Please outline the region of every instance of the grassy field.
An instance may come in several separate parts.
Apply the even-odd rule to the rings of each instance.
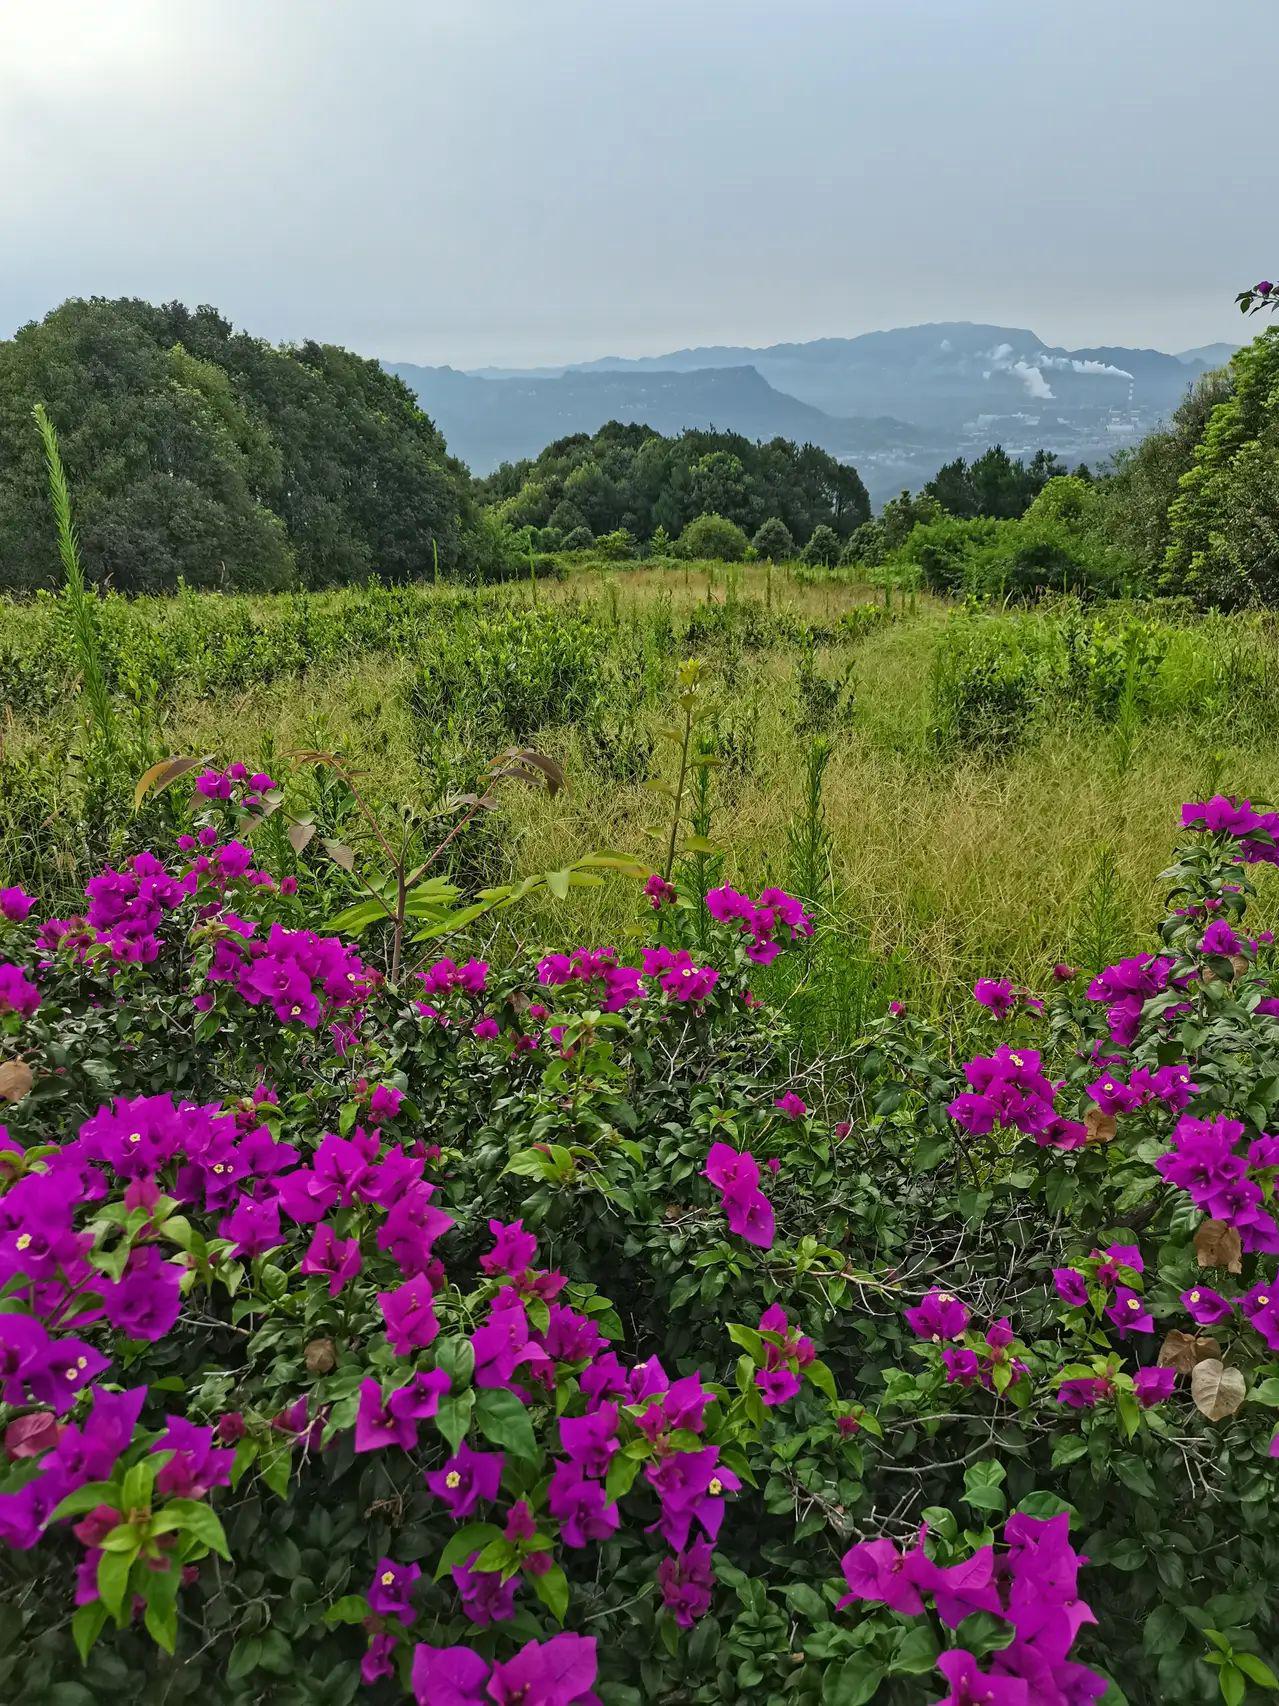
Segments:
[[[466,592],[417,588],[250,600],[207,596],[105,605],[101,626],[128,747],[121,768],[167,752],[202,752],[282,770],[286,753],[314,746],[341,753],[364,771],[363,791],[382,808],[415,812],[426,840],[443,795],[468,788],[491,753],[512,742],[534,744],[562,761],[569,784],[557,797],[508,788],[499,809],[461,847],[457,871],[468,882],[504,880],[606,847],[657,860],[668,802],[649,785],[671,771],[672,751],[657,732],[672,721],[675,664],[689,654],[704,658],[707,705],[699,734],[715,757],[699,826],[721,850],[688,877],[792,885],[817,907],[823,927],[808,966],[779,976],[813,1040],[848,1036],[890,997],[944,1012],[977,975],[1006,973],[1036,985],[1059,958],[1091,968],[1145,936],[1182,801],[1218,788],[1273,795],[1279,773],[1274,628],[1254,618],[1197,621],[1122,605],[1085,613],[1068,603],[1027,613],[963,610],[920,595],[837,582],[764,566],[682,565],[654,567],[573,566],[559,579]],[[1,649],[0,872],[67,906],[101,851],[78,757],[83,746],[74,662],[53,601],[9,609]],[[511,932],[546,945],[616,939],[644,916],[635,885],[621,880],[511,912],[488,951],[500,953]],[[173,822],[150,819],[137,832],[165,833]]]

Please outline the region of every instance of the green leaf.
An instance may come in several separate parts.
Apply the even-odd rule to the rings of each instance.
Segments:
[[[828,1366],[821,1359],[816,1359],[805,1367],[802,1372],[807,1380],[821,1391],[833,1403],[837,1402],[837,1394],[833,1376]]]
[[[1088,1441],[1080,1435],[1062,1435],[1054,1444],[1051,1461],[1053,1467],[1063,1467],[1086,1455],[1088,1448]]]
[[[605,1495],[608,1502],[614,1503],[628,1493],[636,1478],[642,1465],[642,1459],[619,1452],[610,1463],[605,1480]]]
[[[1002,1512],[1007,1502],[1001,1487],[1007,1475],[1002,1464],[992,1459],[986,1459],[969,1466],[964,1475],[964,1502],[981,1511]]]
[[[563,1625],[569,1602],[569,1589],[566,1574],[559,1565],[554,1565],[543,1574],[531,1578],[535,1594],[552,1613],[558,1622]]]
[[[100,1598],[109,1613],[119,1621],[122,1617],[127,1588],[136,1553],[112,1552],[104,1551],[98,1563],[97,1580]]]
[[[502,1529],[491,1523],[472,1523],[455,1533],[443,1549],[434,1574],[434,1580],[440,1580],[456,1565],[463,1564],[474,1553],[482,1552],[492,1541],[502,1538]]]
[[[331,1624],[339,1623],[352,1624],[362,1623],[369,1614],[368,1602],[364,1596],[356,1594],[344,1595],[326,1608],[324,1614],[324,1622]]]
[[[325,933],[347,936],[358,936],[371,924],[379,920],[386,920],[390,915],[391,909],[375,900],[368,900],[339,913],[322,927]]]
[[[230,1554],[221,1520],[208,1504],[195,1499],[175,1499],[167,1503],[158,1514],[158,1523],[168,1529],[179,1528],[229,1562]]]
[[[145,1627],[159,1646],[171,1655],[175,1652],[177,1633],[177,1609],[175,1596],[150,1598],[145,1605],[144,1616]]]
[[[1120,1480],[1139,1496],[1154,1500],[1157,1495],[1155,1483],[1146,1464],[1138,1459],[1127,1457],[1119,1457],[1114,1460],[1114,1469]]]
[[[873,1699],[885,1674],[883,1665],[862,1652],[842,1664],[829,1666],[823,1679],[822,1706],[863,1706]]]
[[[291,1467],[291,1453],[288,1446],[282,1446],[273,1451],[265,1453],[259,1457],[260,1474],[267,1486],[282,1500],[288,1497]]]
[[[889,1664],[890,1672],[894,1674],[922,1674],[932,1670],[935,1666],[938,1648],[937,1641],[932,1629],[924,1622],[902,1630]]]
[[[82,1664],[86,1663],[88,1654],[105,1625],[110,1615],[106,1606],[100,1599],[79,1607],[72,1619],[71,1630]]]
[[[1247,1685],[1240,1670],[1229,1664],[1223,1665],[1219,1673],[1219,1685],[1222,1698],[1226,1706],[1241,1706],[1246,1693]]]
[[[434,1420],[437,1429],[448,1443],[452,1451],[456,1451],[469,1426],[474,1402],[474,1394],[469,1390],[449,1395],[440,1401]]]
[[[728,1323],[726,1329],[731,1340],[749,1353],[758,1364],[764,1362],[765,1342],[757,1331],[738,1323]]]
[[[509,1573],[518,1558],[514,1544],[500,1535],[481,1550],[472,1567],[476,1573]]]
[[[68,1517],[85,1513],[103,1504],[119,1509],[118,1489],[113,1482],[98,1481],[85,1484],[66,1496],[55,1508],[49,1520],[56,1521]]]
[[[1234,1665],[1259,1686],[1269,1689],[1279,1689],[1279,1680],[1272,1669],[1257,1656],[1242,1652],[1235,1652],[1233,1658]]]
[[[788,1602],[793,1610],[813,1621],[829,1621],[829,1609],[826,1603],[812,1587],[805,1583],[794,1583],[785,1587],[783,1591]]]
[[[231,1651],[226,1668],[227,1680],[233,1681],[249,1674],[257,1668],[262,1649],[262,1642],[256,1635],[237,1640]]]

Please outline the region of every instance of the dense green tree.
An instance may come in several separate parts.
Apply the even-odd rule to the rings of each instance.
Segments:
[[[642,542],[662,528],[674,539],[700,514],[716,513],[752,532],[767,517],[776,517],[798,543],[807,540],[818,525],[826,524],[843,540],[870,516],[869,500],[857,472],[814,446],[799,446],[780,438],[759,445],[737,434],[693,430],[666,438],[639,424],[610,422],[593,435],[575,434],[550,444],[536,459],[504,465],[478,485],[483,501],[498,505],[515,524],[524,524],[549,504],[549,521],[564,532],[586,523],[597,533],[623,526]]]
[[[328,584],[376,575],[395,581],[433,573],[436,555],[445,574],[461,569],[474,509],[465,474],[404,385],[377,365],[342,349],[310,342],[285,350],[237,332],[212,308],[96,298],[70,301],[0,345],[0,584],[30,587],[57,580],[38,447],[29,417],[34,404],[43,401],[58,430],[74,493],[88,572],[129,591],[169,587],[180,577],[194,585],[264,587]]]
[[[794,543],[790,531],[779,517],[770,517],[759,527],[751,543],[758,558],[773,561],[786,561],[794,555]]]
[[[1217,406],[1232,397],[1233,388],[1229,370],[1219,370],[1196,379],[1164,429],[1149,434],[1139,445],[1117,457],[1115,471],[1102,487],[1107,530],[1132,561],[1138,574],[1151,584],[1161,573],[1170,538],[1169,510],[1178,493],[1180,481],[1194,463],[1196,450]]]
[[[848,565],[876,566],[901,547],[916,525],[932,523],[946,512],[936,497],[924,492],[913,494],[906,488],[899,495],[886,503],[879,516],[859,527],[846,543],[841,554],[841,561]]]
[[[1021,516],[1048,480],[1065,473],[1066,469],[1051,452],[1038,450],[1028,464],[1009,457],[1000,444],[991,447],[970,464],[962,456],[946,463],[924,487],[924,492],[936,500],[946,512],[964,518],[983,516],[1007,519]]]
[[[709,514],[697,516],[682,532],[677,547],[680,555],[689,558],[700,558],[739,562],[745,557],[748,543],[745,533],[736,523],[720,515]]]
[[[1233,607],[1252,603],[1272,604],[1279,600],[1279,328],[1272,328],[1231,359],[1232,395],[1214,405],[1189,467],[1181,476],[1168,515],[1169,539],[1163,562],[1154,577],[1162,590],[1188,593],[1202,603]]]
[[[831,567],[838,561],[841,547],[839,537],[829,525],[821,524],[815,530],[801,552],[801,560],[810,565]]]

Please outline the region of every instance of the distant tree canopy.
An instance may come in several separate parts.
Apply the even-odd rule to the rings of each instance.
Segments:
[[[593,435],[577,434],[550,444],[536,459],[505,464],[478,485],[482,496],[512,528],[550,529],[555,537],[541,541],[551,546],[584,526],[597,535],[623,527],[640,541],[649,542],[659,528],[675,539],[700,515],[720,515],[750,536],[769,518],[779,519],[795,542],[806,542],[819,525],[830,526],[842,541],[870,516],[869,498],[857,472],[819,448],[779,438],[759,444],[737,434],[694,429],[667,438],[642,425],[610,422]]]
[[[1051,478],[1066,474],[1067,468],[1051,453],[1040,449],[1027,464],[1010,457],[1000,445],[994,445],[969,465],[962,456],[944,465],[922,490],[951,514],[965,519],[983,515],[1005,520],[1020,517]]]
[[[238,332],[211,307],[75,298],[0,345],[0,587],[35,588],[59,578],[40,451],[31,416],[33,404],[43,401],[60,435],[87,571],[125,591],[163,590],[183,579],[193,586],[259,589],[328,585],[376,576],[397,581],[433,573],[435,552],[445,575],[460,568],[473,510],[466,473],[401,381],[345,349],[311,342],[283,349]]]

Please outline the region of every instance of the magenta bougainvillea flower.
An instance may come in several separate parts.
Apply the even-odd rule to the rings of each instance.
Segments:
[[[658,1569],[658,1579],[664,1605],[672,1614],[678,1627],[689,1629],[705,1614],[712,1602],[714,1579],[712,1568],[712,1548],[708,1541],[700,1539],[693,1542],[687,1550],[664,1558]]]
[[[643,891],[655,910],[674,903],[677,898],[677,892],[673,885],[656,872],[646,880]]]
[[[599,1706],[593,1687],[598,1669],[595,1638],[564,1632],[545,1642],[529,1641],[510,1659],[491,1665],[468,1647],[437,1648],[421,1644],[414,1649],[411,1683],[418,1706],[568,1706]]]
[[[759,1188],[759,1165],[749,1152],[739,1151],[722,1142],[715,1142],[709,1151],[704,1174],[721,1193],[721,1202],[730,1230],[748,1242],[763,1248],[771,1247],[776,1233],[773,1208]]]
[[[500,1571],[476,1571],[474,1565],[480,1554],[476,1551],[462,1564],[451,1568],[451,1575],[457,1589],[463,1612],[469,1621],[482,1627],[507,1621],[514,1616],[516,1597],[520,1584],[517,1576],[504,1581]]]
[[[17,886],[0,887],[0,917],[12,923],[24,923],[36,904],[35,898]]]
[[[464,1440],[439,1470],[425,1474],[427,1489],[444,1503],[456,1521],[472,1516],[479,1504],[491,1502],[496,1498],[505,1460],[505,1454],[476,1451]]]
[[[23,1018],[31,1018],[41,1005],[40,991],[37,985],[25,976],[19,967],[11,963],[0,961],[0,1016],[7,1012],[12,1012]]]
[[[1124,1286],[1118,1286],[1116,1290],[1114,1299],[1105,1312],[1108,1318],[1115,1326],[1121,1338],[1132,1332],[1150,1333],[1154,1331],[1154,1321],[1141,1295]]]
[[[1213,1288],[1205,1286],[1196,1286],[1180,1293],[1180,1300],[1192,1319],[1199,1325],[1212,1325],[1228,1319],[1233,1313],[1233,1304]]]
[[[1073,1268],[1053,1268],[1052,1273],[1054,1284],[1059,1296],[1071,1307],[1086,1307],[1089,1301],[1087,1280],[1084,1274]]]
[[[383,1556],[377,1563],[370,1586],[365,1592],[369,1608],[374,1615],[397,1619],[406,1625],[412,1624],[414,1615],[411,1600],[414,1585],[421,1575],[421,1569],[416,1563],[398,1564]]]
[[[434,1308],[434,1291],[426,1274],[415,1274],[392,1291],[378,1292],[378,1301],[383,1317],[389,1342],[396,1355],[404,1357],[431,1344],[439,1333],[439,1324]]]
[[[977,980],[972,991],[974,999],[981,1005],[985,1006],[999,1018],[1007,1017],[1017,1006],[1017,995],[1010,981],[1006,979],[981,978]]]
[[[807,1106],[796,1093],[788,1091],[774,1101],[774,1105],[782,1116],[791,1120],[797,1120],[803,1118],[808,1112]]]
[[[1151,1407],[1172,1396],[1178,1371],[1173,1366],[1140,1368],[1133,1376],[1134,1389],[1139,1402],[1143,1408]]]
[[[932,1288],[921,1300],[919,1304],[904,1311],[906,1321],[917,1337],[937,1341],[961,1339],[968,1326],[970,1312],[955,1296],[939,1288]]]
[[[495,1241],[492,1249],[480,1258],[479,1265],[482,1273],[520,1275],[534,1263],[537,1251],[537,1237],[525,1230],[522,1218],[508,1224],[492,1218],[488,1223],[488,1229]]]

